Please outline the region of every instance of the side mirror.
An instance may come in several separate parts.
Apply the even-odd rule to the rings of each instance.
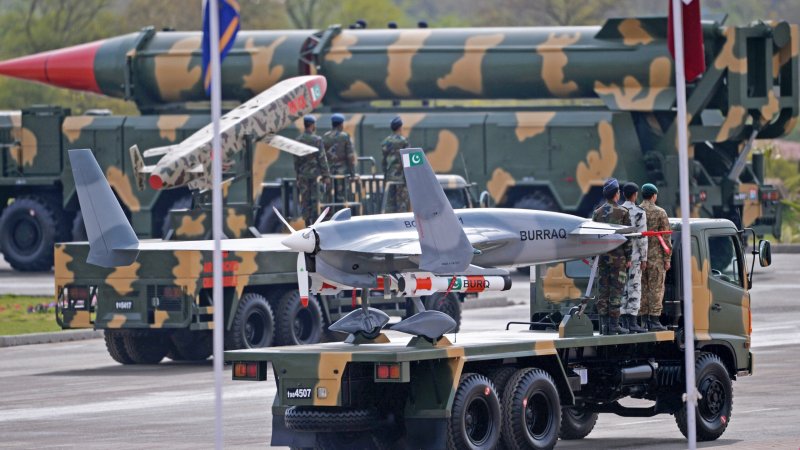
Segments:
[[[488,208],[492,206],[493,202],[491,196],[488,191],[484,190],[480,195],[479,200],[479,206],[482,208]]]
[[[771,245],[769,241],[765,240],[760,240],[759,243],[758,248],[759,262],[761,267],[766,267],[770,266],[771,262]]]

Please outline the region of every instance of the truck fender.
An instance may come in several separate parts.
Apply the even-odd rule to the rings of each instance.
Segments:
[[[546,371],[553,379],[556,385],[559,394],[561,406],[575,406],[575,398],[566,373],[558,355],[539,356],[532,360],[529,366],[539,368]]]

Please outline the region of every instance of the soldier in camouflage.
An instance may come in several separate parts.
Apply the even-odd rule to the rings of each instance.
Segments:
[[[641,309],[639,313],[646,327],[651,331],[662,331],[667,330],[660,322],[664,292],[664,284],[666,271],[670,270],[670,258],[672,245],[670,239],[659,240],[658,237],[648,237],[648,263],[643,273]],[[649,183],[642,186],[643,202],[639,205],[645,211],[648,231],[669,231],[670,227],[666,211],[656,205],[658,190],[655,185]],[[666,248],[662,247],[663,242]]]
[[[327,187],[330,183],[330,171],[322,140],[316,133],[316,120],[314,116],[308,115],[303,118],[304,132],[298,136],[295,140],[319,149],[317,152],[302,156],[294,156],[294,165],[296,173],[297,185],[301,213],[307,225],[311,225],[316,220],[318,213],[319,190],[318,177],[322,177],[323,184]]]
[[[633,333],[647,332],[646,328],[641,327],[638,322],[638,316],[642,291],[641,281],[642,273],[647,264],[648,246],[647,237],[632,240],[632,256],[631,265],[627,273],[627,279],[621,309],[621,323]],[[636,227],[636,232],[643,232],[647,230],[646,212],[636,204],[639,188],[635,183],[629,182],[624,185],[622,189],[625,201],[622,205],[629,213],[632,221],[632,225]]]
[[[410,208],[409,198],[403,170],[402,159],[400,154],[400,150],[409,146],[408,140],[402,134],[402,128],[403,124],[402,119],[398,116],[393,119],[390,124],[392,134],[385,138],[381,144],[382,154],[383,155],[382,164],[384,179],[387,183],[386,196],[386,213],[403,212],[408,212]]]
[[[350,136],[343,129],[344,115],[337,113],[332,115],[331,119],[332,129],[324,134],[322,138],[331,173],[333,175],[348,175],[354,178],[357,159]],[[335,202],[339,203],[345,201],[345,184],[344,180],[336,180],[334,186]]]
[[[625,244],[603,255],[599,255],[598,280],[597,310],[600,317],[601,333],[606,334],[628,334],[629,330],[620,324],[620,312],[622,297],[626,282],[627,270],[631,264],[631,245],[629,239]],[[631,226],[631,220],[628,211],[618,205],[619,195],[619,185],[617,179],[611,178],[603,185],[603,195],[606,201],[593,212],[592,220],[597,222]]]

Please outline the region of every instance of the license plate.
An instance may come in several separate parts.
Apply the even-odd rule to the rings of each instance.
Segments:
[[[312,390],[311,388],[288,388],[287,391],[287,399],[306,399],[311,398],[311,394]]]

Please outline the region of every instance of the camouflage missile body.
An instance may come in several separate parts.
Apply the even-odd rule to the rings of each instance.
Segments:
[[[265,139],[281,130],[317,107],[321,102],[326,90],[325,78],[320,76],[295,77],[281,82],[227,113],[220,119],[220,140],[223,161],[229,161],[235,153],[243,148],[247,135],[257,140]],[[150,186],[155,190],[186,185],[193,189],[210,188],[211,172],[212,137],[213,127],[209,124],[179,144],[171,147],[150,149],[143,156],[154,156],[164,154],[153,169],[149,179]]]

